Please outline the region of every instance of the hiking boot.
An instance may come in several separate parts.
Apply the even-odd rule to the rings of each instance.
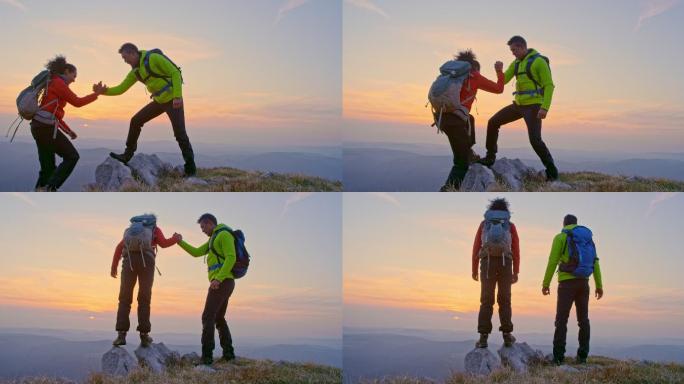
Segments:
[[[125,165],[130,161],[133,156],[133,154],[128,152],[120,153],[122,154],[117,154],[113,152],[110,152],[109,156],[114,159],[119,161]]]
[[[200,365],[212,365],[213,363],[213,356],[211,355],[205,355],[203,354],[200,359]]]
[[[478,162],[481,158],[473,149],[470,149],[470,153],[468,155],[468,163],[471,164]]]
[[[558,366],[562,365],[565,359],[564,357],[554,356],[552,362],[554,365]]]
[[[118,336],[117,337],[113,342],[112,344],[115,346],[127,345],[126,344],[126,332],[118,332]]]
[[[485,157],[478,160],[476,162],[485,166],[490,167],[494,164],[496,160],[496,156],[494,155],[487,154]]]
[[[231,362],[235,361],[236,357],[234,353],[224,353],[222,356],[222,360],[227,362]]]
[[[149,335],[148,333],[140,333],[141,346],[144,347],[148,347],[152,344],[153,340]]]
[[[476,348],[487,348],[488,346],[487,339],[488,341],[488,334],[484,333],[483,333],[481,334],[480,335],[480,339],[475,343]]]
[[[551,164],[550,166],[546,168],[545,172],[546,176],[546,181],[551,182],[558,180],[559,176],[559,175],[558,171],[554,164]]]
[[[579,357],[579,355],[576,359],[576,364],[587,364],[587,358],[585,357]]]
[[[514,344],[516,340],[514,336],[510,333],[503,333],[504,346],[509,347],[510,347]]]

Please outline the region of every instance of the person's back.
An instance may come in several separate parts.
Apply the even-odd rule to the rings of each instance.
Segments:
[[[480,338],[475,346],[479,348],[486,348],[488,336],[492,330],[492,324],[491,320],[495,298],[499,305],[500,330],[503,334],[504,344],[510,346],[516,341],[512,334],[513,329],[511,301],[511,285],[517,282],[518,278],[520,253],[519,248],[519,240],[516,227],[510,220],[510,214],[508,202],[501,197],[491,201],[484,219],[479,225],[473,246],[472,259],[472,279],[481,282],[481,294],[477,328]],[[495,297],[495,292],[498,287],[498,293]]]
[[[545,296],[550,294],[550,282],[558,266],[558,288],[557,307],[553,345],[553,355],[554,363],[562,364],[565,357],[565,352],[568,316],[574,303],[576,309],[579,329],[577,359],[579,363],[585,363],[589,352],[590,326],[588,311],[589,297],[590,293],[589,278],[593,275],[596,287],[596,296],[599,300],[603,294],[601,271],[591,233],[586,227],[578,226],[577,219],[574,215],[566,215],[563,222],[563,229],[554,238],[542,285],[542,292]],[[582,252],[583,256],[577,253],[578,247],[585,248]]]

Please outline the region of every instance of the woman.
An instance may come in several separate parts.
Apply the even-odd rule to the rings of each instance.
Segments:
[[[460,117],[454,114],[444,113],[441,119],[440,129],[447,135],[454,156],[453,165],[445,184],[439,191],[447,191],[453,189],[459,189],[461,183],[467,172],[473,152],[471,148],[474,144],[474,119],[471,114],[468,122],[463,121]],[[497,94],[503,93],[504,87],[503,63],[498,61],[494,64],[498,79],[496,83],[486,78],[479,72],[480,66],[472,50],[465,50],[455,56],[455,60],[469,62],[471,66],[470,76],[464,83],[461,89],[460,99],[463,106],[470,110],[475,99],[478,89]]]
[[[138,303],[138,325],[137,329],[140,333],[141,346],[149,346],[152,342],[152,338],[148,335],[151,330],[150,311],[152,288],[156,263],[157,246],[166,248],[176,244],[181,239],[180,235],[174,234],[171,238],[166,238],[157,223],[157,217],[152,214],[143,214],[130,219],[131,226],[125,231],[122,239],[115,248],[110,271],[110,276],[116,279],[119,261],[123,258],[118,306],[115,328],[119,335],[113,342],[114,346],[126,345],[126,335],[130,327],[129,317],[133,298],[133,292],[135,285],[139,282],[137,299]]]
[[[77,70],[74,65],[67,63],[66,58],[62,56],[57,56],[47,63],[46,67],[50,72],[51,77],[40,104],[41,108],[31,122],[31,132],[37,144],[40,166],[39,177],[35,187],[36,191],[57,191],[69,176],[73,170],[79,158],[79,154],[64,133],[68,135],[73,141],[77,136],[64,121],[64,107],[68,103],[76,107],[82,107],[96,100],[107,89],[101,84],[96,84],[93,88],[95,92],[87,96],[80,98],[69,89],[69,85],[74,82],[77,76]],[[62,157],[62,162],[56,167],[55,155]]]

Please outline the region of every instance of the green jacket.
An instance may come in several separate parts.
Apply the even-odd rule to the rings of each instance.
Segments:
[[[208,272],[209,281],[216,280],[222,282],[226,279],[233,279],[232,269],[236,260],[236,253],[234,243],[234,239],[230,232],[222,231],[216,235],[213,245],[216,250],[221,254],[223,261],[223,266]],[[209,241],[197,248],[194,247],[183,240],[177,244],[193,257],[198,257],[208,255],[207,260],[207,264],[208,268],[219,263],[219,258],[209,247]],[[223,224],[218,224],[212,233],[212,237],[220,228],[230,228]]]
[[[518,105],[526,105],[541,104],[542,108],[548,111],[550,107],[553,94],[555,88],[553,82],[549,65],[544,59],[538,58],[533,63],[531,67],[531,72],[534,78],[542,87],[544,91],[544,96],[537,94],[532,95],[524,94],[523,95],[515,94],[515,103]],[[515,64],[519,63],[518,73],[520,74],[516,82],[516,91],[528,91],[537,89],[534,83],[528,76],[525,71],[529,57],[537,53],[535,49],[529,49],[527,55],[521,60],[517,59],[510,64],[504,75],[505,84],[509,83],[511,79],[515,78]]]
[[[558,265],[561,262],[567,263],[569,260],[569,252],[566,246],[567,240],[567,235],[561,232],[554,238],[543,282],[543,287],[548,288]],[[598,257],[594,264],[594,271],[593,275],[596,287],[597,288],[602,288],[602,283],[601,272]],[[577,277],[570,273],[566,272],[558,271],[558,280],[559,282],[567,280],[576,279]],[[564,227],[564,229],[572,229],[578,225],[573,224]]]
[[[171,101],[175,98],[182,98],[182,83],[180,70],[168,60],[161,55],[154,53],[150,55],[149,62],[151,69],[156,73],[170,77],[172,86],[161,94],[153,98],[155,102],[162,104]],[[140,51],[140,61],[137,67],[132,69],[121,83],[114,87],[109,88],[104,94],[108,96],[114,96],[123,94],[138,81],[136,75],[137,71],[143,80],[147,78],[145,85],[149,94],[153,94],[164,88],[167,84],[166,80],[158,77],[150,77],[143,63],[146,51]]]

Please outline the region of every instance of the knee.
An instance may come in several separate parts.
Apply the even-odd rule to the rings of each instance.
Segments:
[[[221,328],[227,325],[225,318],[219,318],[221,319],[216,319],[215,325],[217,329]]]
[[[139,118],[136,116],[134,116],[130,121],[130,128],[133,129],[138,129],[142,128],[145,122],[140,118]]]
[[[580,329],[584,329],[589,327],[590,326],[590,322],[588,318],[586,319],[582,319],[578,320],[578,325]]]
[[[497,120],[496,120],[492,118],[488,120],[487,128],[489,132],[489,130],[498,130],[500,127],[500,125]]]

